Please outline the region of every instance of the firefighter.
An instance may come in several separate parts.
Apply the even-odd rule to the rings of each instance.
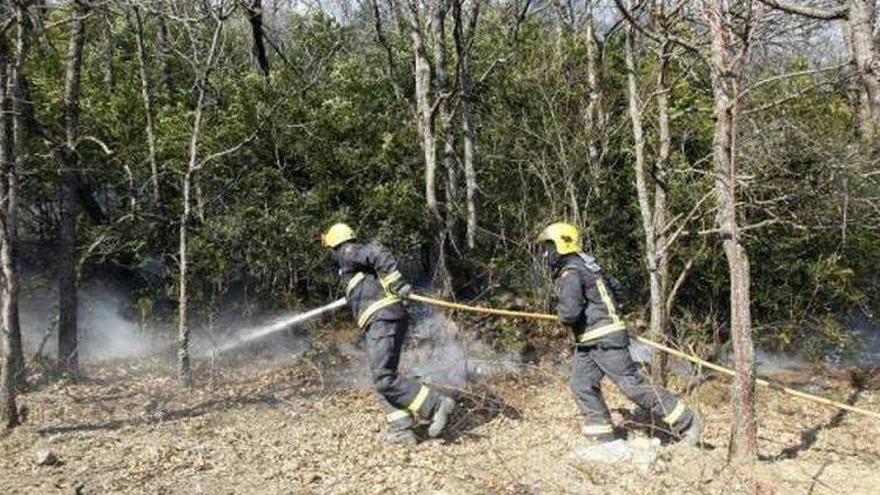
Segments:
[[[577,228],[567,223],[554,223],[546,228],[539,236],[538,240],[553,276],[557,301],[556,314],[562,323],[573,330],[576,342],[574,349],[573,370],[570,385],[584,421],[582,433],[593,442],[602,443],[615,440],[609,412],[601,392],[600,381],[605,376],[612,380],[630,400],[659,417],[687,444],[696,445],[699,441],[703,426],[698,415],[665,389],[652,385],[638,369],[629,352],[629,337],[625,325],[617,311],[614,295],[618,288],[617,281],[605,274],[594,258],[582,252],[582,236]]]
[[[371,379],[387,417],[388,425],[385,435],[386,440],[393,443],[415,444],[417,440],[412,430],[415,415],[430,420],[428,435],[435,438],[443,431],[455,406],[454,400],[423,384],[399,374],[398,367],[403,340],[408,326],[407,315],[402,301],[413,290],[398,270],[396,260],[389,250],[378,243],[362,244],[356,242],[356,234],[347,224],[337,223],[329,228],[322,236],[322,245],[332,251],[332,255],[339,268],[340,281],[346,292],[346,298],[354,320],[363,331],[371,373]]]

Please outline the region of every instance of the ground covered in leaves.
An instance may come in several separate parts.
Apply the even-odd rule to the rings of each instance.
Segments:
[[[331,374],[307,360],[261,368],[252,365],[203,368],[196,387],[181,390],[167,366],[112,364],[88,367],[86,379],[38,382],[24,400],[29,410],[27,424],[0,438],[0,485],[3,493],[416,493],[420,494],[535,493],[815,493],[877,494],[880,476],[880,422],[863,417],[840,413],[763,389],[759,394],[761,460],[753,471],[757,484],[750,484],[748,471],[725,463],[729,418],[725,380],[710,380],[691,391],[686,397],[706,418],[705,446],[693,449],[665,439],[657,459],[649,466],[588,464],[571,457],[579,444],[576,411],[559,364],[529,367],[520,373],[499,374],[484,382],[456,390],[461,404],[447,436],[408,448],[385,445],[379,437],[384,421],[370,391],[336,385]],[[803,376],[789,379],[790,383],[880,412],[880,393],[856,388],[846,380]],[[648,435],[650,419],[638,413],[609,383],[605,388],[622,436]]]

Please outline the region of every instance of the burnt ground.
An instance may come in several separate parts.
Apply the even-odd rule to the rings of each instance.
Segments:
[[[661,493],[860,494],[877,493],[880,480],[880,421],[832,410],[766,390],[759,391],[760,461],[753,469],[731,466],[725,461],[730,409],[727,402],[727,383],[720,379],[703,383],[686,397],[701,412],[707,424],[704,447],[694,449],[666,440],[656,461],[645,470],[629,464],[607,465],[578,463],[570,454],[578,445],[578,420],[566,381],[555,366],[530,367],[518,374],[499,374],[484,383],[457,390],[461,405],[446,436],[408,448],[386,445],[379,439],[383,418],[370,391],[336,386],[333,377],[310,360],[264,368],[254,366],[201,368],[196,388],[180,389],[168,367],[148,363],[89,366],[86,379],[39,383],[24,399],[30,412],[27,424],[0,438],[0,485],[3,493],[416,493],[420,494],[535,493]],[[880,412],[880,393],[855,389],[847,381],[795,375],[789,381]],[[605,387],[621,435],[645,435],[647,421],[610,384]],[[58,465],[38,466],[34,455],[47,450],[58,456]]]

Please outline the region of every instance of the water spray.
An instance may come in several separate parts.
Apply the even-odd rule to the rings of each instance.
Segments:
[[[263,338],[267,336],[290,328],[323,315],[343,308],[347,303],[346,298],[341,298],[331,303],[311,310],[306,312],[280,319],[272,323],[253,328],[241,333],[221,346],[217,351],[221,353],[237,348],[255,340]]]

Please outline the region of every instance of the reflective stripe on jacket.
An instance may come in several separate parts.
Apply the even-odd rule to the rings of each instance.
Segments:
[[[629,346],[629,340],[625,325],[619,315],[609,279],[604,275],[601,268],[592,257],[579,253],[564,256],[560,259],[556,273],[555,287],[557,300],[557,315],[562,323],[572,328],[579,344],[597,345],[610,348]]]
[[[406,313],[398,298],[388,293],[386,288],[401,277],[396,260],[389,250],[378,243],[362,244],[350,242],[338,247],[333,253],[338,265],[341,284],[346,292],[346,297],[353,318],[362,329],[374,320],[399,320],[405,318]]]

